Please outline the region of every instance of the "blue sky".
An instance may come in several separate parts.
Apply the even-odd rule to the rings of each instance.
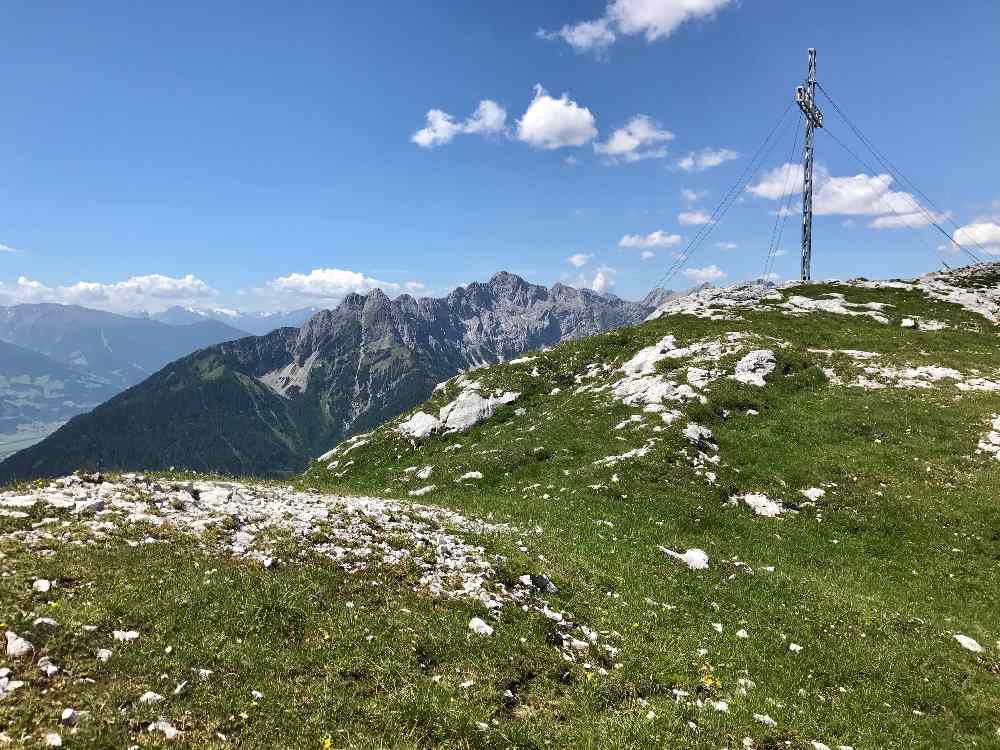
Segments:
[[[186,304],[254,309],[334,304],[346,291],[374,286],[436,294],[507,268],[539,283],[582,283],[632,299],[645,294],[699,229],[678,216],[712,211],[788,103],[805,72],[805,48],[818,47],[819,79],[856,123],[962,229],[964,240],[1000,254],[1000,151],[994,143],[1000,112],[1000,3],[846,2],[816,4],[778,0],[615,0],[606,2],[541,3],[9,3],[0,32],[3,66],[0,91],[0,304],[37,300],[73,301],[118,310]],[[872,228],[889,203],[907,211],[903,187],[877,179],[820,131],[816,159],[827,189],[814,230],[814,276],[908,276],[936,268],[943,238],[931,228]],[[793,134],[790,124],[761,174],[671,285],[677,289],[706,278],[721,284],[761,275],[779,199]],[[775,271],[785,278],[798,274],[798,216],[789,217]],[[831,132],[860,149],[822,98]],[[415,140],[433,109],[451,116]]]

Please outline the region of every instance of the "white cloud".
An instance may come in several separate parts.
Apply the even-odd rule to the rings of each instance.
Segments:
[[[646,115],[639,114],[621,128],[615,130],[604,143],[594,142],[594,152],[609,157],[610,162],[615,163],[619,161],[632,162],[653,158],[664,158],[667,154],[667,148],[661,144],[674,139],[674,133],[661,129],[659,124]]]
[[[0,253],[12,253],[16,252],[16,249],[10,246],[0,243]]]
[[[577,253],[566,258],[566,261],[575,267],[580,268],[587,264],[594,256],[591,254]]]
[[[599,54],[605,50],[621,36],[642,34],[649,43],[668,36],[682,24],[689,21],[711,17],[715,12],[729,4],[731,0],[610,0],[604,15],[597,19],[564,26],[557,32],[547,33],[541,30],[537,33],[540,37],[550,39],[562,39],[578,52],[592,51]]]
[[[996,221],[983,221],[962,226],[954,233],[953,238],[958,245],[969,248],[974,251],[980,247],[991,255],[1000,255],[1000,224]]]
[[[531,103],[517,124],[517,138],[535,148],[554,149],[571,146],[581,146],[592,140],[596,135],[595,119],[590,110],[569,99],[565,93],[558,99],[551,97],[539,83],[535,88],[535,94]]]
[[[506,118],[506,110],[494,101],[487,99],[480,102],[475,112],[463,121],[459,122],[446,112],[436,109],[429,110],[426,115],[426,126],[411,135],[411,141],[424,148],[431,148],[449,143],[459,134],[497,134],[504,131]]]
[[[678,222],[684,225],[703,225],[709,223],[711,220],[710,216],[703,210],[695,210],[691,211],[686,211],[678,213]]]
[[[753,195],[767,199],[776,200],[790,194],[801,192],[803,179],[803,168],[801,164],[786,163],[765,173],[755,185],[748,186],[746,190]]]
[[[662,230],[657,230],[647,235],[633,234],[624,235],[618,243],[621,248],[662,248],[675,246],[683,240],[682,236],[675,234],[670,234]]]
[[[691,268],[683,270],[683,274],[693,281],[700,283],[712,281],[722,278],[725,274],[719,267],[714,264],[703,268]]]
[[[643,250],[640,256],[642,260],[647,260],[655,258],[655,253],[648,250]]]
[[[687,188],[683,188],[680,193],[683,200],[688,203],[694,203],[707,196],[708,192],[707,190],[699,191]]]
[[[932,220],[939,223],[948,218],[949,214],[940,214],[936,212],[925,212],[910,211],[912,212],[878,216],[868,226],[878,229],[907,227],[918,228],[931,224]]]
[[[947,219],[951,215],[923,209],[911,193],[891,190],[892,178],[886,174],[873,176],[862,173],[857,175],[836,177],[820,164],[814,170],[813,212],[818,215],[874,216],[869,226],[878,229],[909,227],[920,227]],[[748,192],[758,197],[775,200],[800,192],[803,179],[803,166],[787,163],[766,172],[757,184],[746,187]],[[797,213],[790,208],[786,213]]]
[[[601,267],[596,273],[590,283],[590,288],[595,291],[604,293],[609,290],[614,284],[614,278],[615,270],[607,267]]]
[[[735,250],[738,246],[737,243],[725,241],[721,241],[714,243],[715,247],[722,250],[727,251]]]
[[[716,149],[706,148],[699,151],[693,151],[677,161],[677,167],[688,172],[700,172],[720,165],[725,162],[739,157],[739,153],[730,149]]]
[[[617,272],[616,269],[606,266],[600,266],[594,272],[592,276],[580,274],[573,283],[576,287],[588,288],[601,293],[607,292],[614,286],[615,282],[614,278]]]
[[[423,284],[411,281],[404,284],[379,280],[355,271],[333,268],[318,268],[306,273],[294,273],[268,281],[263,292],[296,298],[303,298],[330,303],[338,301],[351,292],[365,294],[377,288],[393,296],[402,292],[419,293],[425,290]]]
[[[190,274],[182,277],[171,277],[159,274],[132,277],[124,281],[108,283],[92,282],[79,282],[70,285],[51,287],[23,276],[19,277],[15,286],[0,284],[0,302],[7,304],[32,303],[52,303],[78,305],[119,312],[126,312],[140,309],[158,311],[174,305],[192,304],[209,300],[216,296],[216,291],[200,279]]]
[[[557,32],[547,33],[543,29],[539,29],[536,35],[545,39],[562,39],[577,51],[587,51],[591,50],[600,51],[611,45],[616,39],[615,33],[611,28],[610,20],[606,17],[595,20],[583,22],[573,25],[565,25]]]

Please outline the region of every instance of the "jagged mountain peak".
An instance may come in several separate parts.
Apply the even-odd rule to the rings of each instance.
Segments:
[[[288,327],[206,349],[171,364],[126,394],[118,396],[18,457],[18,476],[59,473],[99,463],[105,468],[163,468],[179,466],[243,474],[285,475],[300,470],[317,451],[347,435],[370,428],[427,398],[436,384],[470,367],[517,357],[524,352],[641,321],[653,310],[649,307],[558,284],[550,290],[505,271],[486,281],[459,287],[443,298],[401,296],[392,300],[383,290],[348,294],[335,309],[316,312],[297,329]],[[98,433],[115,437],[96,442],[84,436]]]

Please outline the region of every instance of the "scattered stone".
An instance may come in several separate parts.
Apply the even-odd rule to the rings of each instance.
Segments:
[[[172,740],[178,737],[182,733],[167,721],[162,718],[148,725],[147,730],[149,732],[157,731],[162,733],[167,740]]]
[[[106,648],[101,648],[96,651],[96,657],[99,661],[103,662],[107,662],[113,656],[112,651]]]
[[[698,548],[689,549],[683,553],[680,553],[659,545],[659,549],[666,554],[685,563],[690,569],[697,570],[707,569],[709,560],[707,553],[703,550]]]
[[[5,634],[6,636],[6,652],[8,657],[16,659],[29,655],[33,652],[34,648],[30,642],[19,636],[15,632],[7,630]]]
[[[165,698],[161,695],[152,691],[147,691],[140,696],[138,700],[140,704],[150,705],[162,702]]]
[[[739,382],[764,387],[766,376],[772,373],[776,366],[776,360],[774,352],[770,350],[754,350],[747,354],[737,363],[733,379]]]
[[[960,634],[955,634],[954,639],[964,648],[975,653],[981,653],[984,649],[974,638]]]
[[[76,723],[78,715],[78,712],[74,709],[70,707],[67,707],[62,710],[60,721],[65,725],[72,725]]]
[[[494,629],[482,619],[478,617],[473,617],[469,623],[469,629],[481,636],[490,636],[494,633]]]
[[[60,669],[51,659],[49,656],[44,656],[39,659],[37,664],[39,668],[47,677],[51,677],[58,673]]]
[[[38,579],[33,582],[32,586],[32,590],[38,593],[46,593],[50,590],[51,586],[51,581],[44,579]]]
[[[776,517],[785,512],[785,508],[779,501],[773,500],[767,496],[761,493],[747,493],[743,495],[730,498],[730,503],[744,502],[757,515],[768,517]]]
[[[402,423],[396,428],[399,432],[415,438],[425,438],[437,430],[441,424],[439,420],[433,416],[422,411],[418,411]]]

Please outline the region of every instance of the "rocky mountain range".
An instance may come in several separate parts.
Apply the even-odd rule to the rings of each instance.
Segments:
[[[488,281],[457,288],[446,297],[415,299],[407,294],[392,300],[380,291],[348,295],[336,309],[318,312],[300,328],[282,328],[265,335],[214,345],[176,361],[87,414],[75,418],[41,443],[18,453],[0,465],[0,480],[55,475],[82,468],[161,470],[172,466],[236,474],[283,476],[302,470],[308,461],[344,437],[371,428],[428,398],[436,384],[466,369],[513,358],[525,352],[644,320],[656,307],[557,284],[550,288],[534,285],[511,273],[499,273]]]

